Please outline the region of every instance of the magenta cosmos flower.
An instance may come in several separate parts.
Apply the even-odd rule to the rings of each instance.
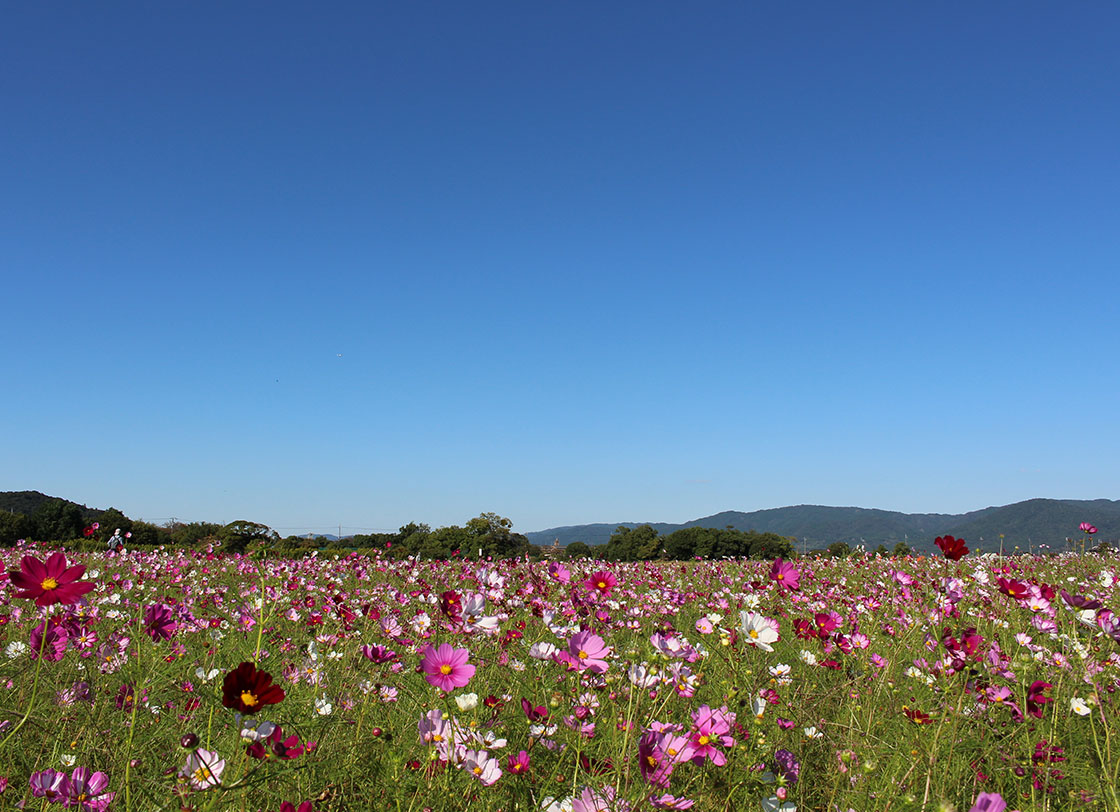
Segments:
[[[777,582],[780,587],[786,588],[792,590],[797,590],[799,586],[799,582],[800,572],[794,565],[779,558],[774,561],[769,576],[773,580]]]
[[[66,604],[75,604],[84,595],[94,589],[94,583],[75,583],[84,573],[86,568],[81,565],[67,567],[65,555],[61,552],[56,552],[43,562],[32,556],[22,557],[20,570],[13,570],[8,573],[12,584],[21,590],[15,597],[35,600],[36,605],[43,607],[57,603]]]
[[[425,679],[432,685],[446,692],[467,685],[475,672],[475,666],[467,664],[469,649],[456,649],[444,642],[435,650],[430,644],[423,649],[422,654],[421,670],[425,673]]]

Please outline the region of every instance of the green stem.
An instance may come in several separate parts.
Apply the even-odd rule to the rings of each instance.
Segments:
[[[48,617],[43,620],[43,631],[40,642],[31,695],[27,706],[21,719],[0,743],[1,751],[11,738],[23,727],[30,715],[36,698],[46,641]]]

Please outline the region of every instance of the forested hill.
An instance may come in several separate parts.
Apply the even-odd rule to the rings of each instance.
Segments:
[[[1005,551],[1011,552],[1017,546],[1024,550],[1044,544],[1055,550],[1064,548],[1067,538],[1081,538],[1078,529],[1081,522],[1088,521],[1099,529],[1094,541],[1115,541],[1120,538],[1120,500],[1061,500],[1040,498],[961,514],[913,514],[865,508],[803,505],[749,512],[727,511],[680,524],[650,523],[662,536],[685,527],[732,528],[744,531],[769,532],[798,539],[798,547],[822,548],[838,541],[853,545],[864,544],[869,551],[881,544],[891,548],[899,542],[905,542],[915,549],[933,551],[936,536],[950,534],[964,538],[973,550],[999,551],[1001,533]],[[639,522],[621,522],[559,527],[525,534],[534,544],[547,545],[557,538],[562,546],[580,540],[589,545],[605,544],[618,526],[639,527]]]
[[[63,503],[74,506],[80,510],[83,520],[92,521],[103,512],[102,509],[92,508],[57,497],[49,496],[37,491],[14,491],[12,492],[0,492],[0,511],[31,516],[46,503]]]

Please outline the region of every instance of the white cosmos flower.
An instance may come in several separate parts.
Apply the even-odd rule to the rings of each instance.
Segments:
[[[644,663],[631,665],[627,672],[629,680],[637,687],[643,689],[647,689],[652,687],[660,681],[657,673],[649,668],[648,664]]]
[[[776,622],[758,613],[741,611],[741,629],[746,643],[771,653],[774,649],[770,644],[779,639]]]
[[[220,670],[216,668],[212,669],[208,672],[202,667],[198,667],[195,672],[198,679],[204,683],[220,675]]]
[[[467,693],[455,697],[455,701],[459,709],[464,712],[477,708],[479,701],[477,693]]]
[[[1070,701],[1071,710],[1075,713],[1081,716],[1088,716],[1091,712],[1091,708],[1087,705],[1085,701],[1078,697],[1073,697]]]
[[[276,724],[266,721],[261,723],[255,728],[251,727],[243,728],[240,732],[241,739],[247,742],[255,742],[259,740],[268,738],[276,728]]]
[[[764,812],[796,812],[797,808],[795,804],[791,802],[783,802],[775,796],[772,796],[761,799],[761,805]]]
[[[66,767],[72,767],[76,762],[76,756],[72,754],[64,754],[60,756],[61,764]]]
[[[535,644],[529,649],[529,656],[535,659],[542,660],[551,660],[552,656],[559,651],[558,647],[550,643],[542,641]]]
[[[5,646],[5,653],[9,659],[13,659],[17,658],[28,651],[28,646],[24,643],[19,641],[15,641]]]
[[[326,696],[324,696],[315,700],[315,709],[318,714],[323,716],[330,715],[333,710],[333,705],[328,700]]]
[[[815,726],[812,726],[804,728],[804,732],[807,737],[811,739],[818,739],[823,737],[823,733],[818,730]]]

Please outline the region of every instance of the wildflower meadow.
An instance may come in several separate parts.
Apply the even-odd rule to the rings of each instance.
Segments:
[[[393,561],[362,555],[257,558],[188,549],[75,553],[26,543],[5,551],[0,620],[0,806],[31,809],[322,812],[329,810],[526,810],[588,812],[623,810],[959,810],[1120,810],[1120,737],[1116,690],[1120,682],[1120,561],[1098,554],[1004,557],[969,553],[966,541],[944,537],[937,557],[615,563],[514,560]]]

